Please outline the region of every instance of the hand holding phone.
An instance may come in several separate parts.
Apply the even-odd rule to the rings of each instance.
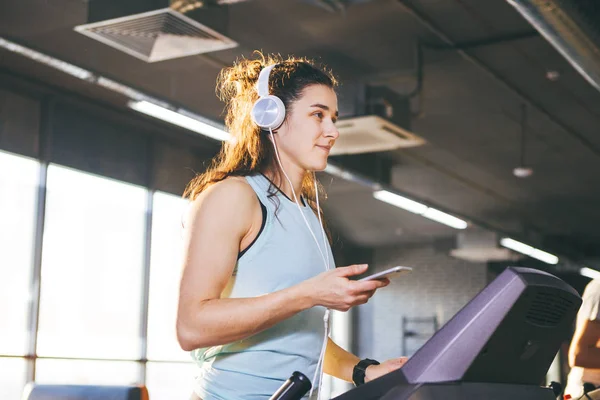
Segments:
[[[411,272],[413,267],[395,266],[386,270],[378,272],[363,278],[359,279],[359,281],[364,281],[378,279],[383,279],[385,278],[390,279],[404,273]]]

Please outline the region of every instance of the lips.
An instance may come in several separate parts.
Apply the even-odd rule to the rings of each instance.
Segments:
[[[331,150],[331,146],[327,146],[327,145],[324,146],[320,145],[315,146],[318,147],[329,152]]]

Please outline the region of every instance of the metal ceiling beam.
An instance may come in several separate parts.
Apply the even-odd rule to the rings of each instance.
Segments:
[[[472,48],[501,44],[540,36],[536,29],[531,31],[521,32],[478,40],[461,42],[453,46],[430,44],[423,44],[428,48],[440,50],[464,50]]]
[[[586,26],[594,25],[577,15],[594,10],[583,8],[577,13],[564,7],[561,1],[517,0],[507,0],[525,19],[541,33],[544,37],[594,88],[600,91],[600,59],[599,48],[592,38],[586,31]]]
[[[408,13],[420,22],[425,27],[438,37],[449,46],[454,47],[457,53],[466,60],[470,62],[507,89],[511,91],[524,102],[537,110],[544,115],[553,123],[560,127],[564,131],[578,141],[595,155],[600,158],[600,148],[584,136],[567,125],[555,117],[541,104],[530,97],[513,84],[509,82],[483,62],[459,47],[457,43],[453,40],[429,18],[424,13],[417,9],[406,0],[398,0],[398,4]]]

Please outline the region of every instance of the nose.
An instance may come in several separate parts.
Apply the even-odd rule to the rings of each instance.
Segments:
[[[332,120],[329,120],[327,125],[324,130],[324,136],[331,139],[336,140],[339,136],[339,132],[335,124]]]

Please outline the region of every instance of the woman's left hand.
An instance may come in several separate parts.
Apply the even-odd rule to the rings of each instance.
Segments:
[[[408,361],[408,357],[398,357],[400,358],[391,359],[384,362],[378,365],[371,365],[366,368],[365,375],[365,383],[366,383],[388,373],[398,369],[404,365]]]

